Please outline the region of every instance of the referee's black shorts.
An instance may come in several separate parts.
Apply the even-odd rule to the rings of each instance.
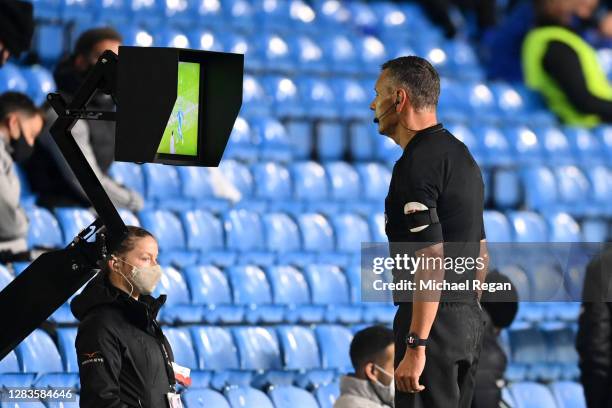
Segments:
[[[475,299],[469,303],[451,302],[441,302],[431,331],[426,349],[426,361],[424,370],[419,382],[426,388],[418,393],[404,393],[396,390],[395,399],[395,408],[469,408],[473,397],[475,378],[485,324],[484,313]],[[410,329],[412,310],[412,303],[400,303],[394,319],[393,328],[395,335],[395,357],[394,366],[397,367],[403,358],[406,350],[405,338]]]

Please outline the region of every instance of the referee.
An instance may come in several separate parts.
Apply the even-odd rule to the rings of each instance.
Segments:
[[[484,281],[488,264],[483,222],[483,206],[484,188],[480,170],[467,148],[437,121],[436,108],[440,91],[440,78],[429,62],[416,56],[407,56],[388,61],[383,66],[375,86],[376,96],[369,108],[374,111],[379,133],[388,136],[404,150],[401,158],[395,163],[385,206],[386,232],[393,257],[400,251],[411,256],[443,261],[443,265],[434,262],[413,272],[412,278],[417,285],[415,290],[399,295],[394,291],[394,301],[398,308],[394,321],[395,355],[396,408],[420,407],[433,408],[470,407],[474,389],[474,381],[484,328],[484,316],[479,304],[479,294],[469,283],[477,280]],[[422,281],[468,282],[466,290],[422,290],[417,284]],[[445,266],[448,258],[452,260],[476,258],[484,261],[468,270]],[[394,282],[398,279],[398,271],[394,270]]]

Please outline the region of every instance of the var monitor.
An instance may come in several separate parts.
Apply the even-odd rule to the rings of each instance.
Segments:
[[[236,54],[169,48],[120,47],[117,77],[117,122],[115,144],[115,159],[119,161],[163,163],[177,165],[217,166],[221,158],[242,103],[243,55]]]

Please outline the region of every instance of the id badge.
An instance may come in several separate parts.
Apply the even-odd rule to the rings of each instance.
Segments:
[[[167,395],[169,406],[169,408],[183,408],[183,405],[179,394],[169,392]]]

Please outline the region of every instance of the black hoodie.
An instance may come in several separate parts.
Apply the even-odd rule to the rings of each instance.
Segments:
[[[111,284],[106,274],[101,271],[71,303],[72,314],[80,321],[76,341],[76,348],[81,387],[80,406],[90,408],[122,408],[133,407],[156,408],[167,408],[166,394],[172,390],[174,376],[171,366],[166,364],[163,352],[165,347],[170,362],[174,360],[171,348],[155,319],[160,308],[165,303],[166,295],[160,295],[157,299],[143,294],[136,300]]]

